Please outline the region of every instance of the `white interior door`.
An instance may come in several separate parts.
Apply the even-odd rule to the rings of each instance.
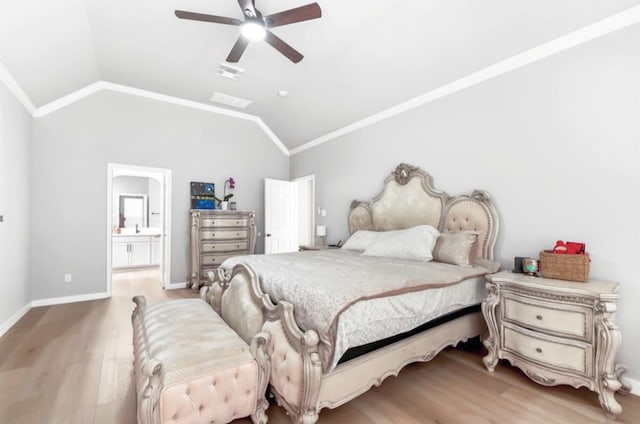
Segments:
[[[269,254],[274,253],[281,253],[298,251],[298,241],[297,194],[296,183],[288,181],[272,179],[265,179],[265,253]]]
[[[298,245],[311,245],[315,244],[315,216],[314,212],[315,208],[315,178],[313,174],[309,176],[301,177],[294,180],[297,186],[297,193],[298,207],[297,211],[298,227]]]

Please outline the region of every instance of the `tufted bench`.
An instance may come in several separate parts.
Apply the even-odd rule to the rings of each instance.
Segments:
[[[258,346],[267,342],[269,335],[259,334],[252,339],[250,347],[230,328],[208,304],[199,298],[174,300],[154,305],[148,305],[144,296],[137,296],[132,299],[136,305],[132,315],[135,379],[137,398],[138,424],[185,424],[189,423],[224,424],[241,417],[251,416],[254,423],[267,423],[265,411],[268,405],[265,395],[269,372],[269,365]]]

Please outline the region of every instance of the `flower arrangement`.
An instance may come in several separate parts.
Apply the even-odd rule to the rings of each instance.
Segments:
[[[216,201],[220,204],[222,202],[226,202],[235,195],[232,193],[227,194],[227,185],[230,191],[231,190],[235,188],[235,181],[232,177],[228,177],[230,178],[226,180],[224,184],[224,191],[223,198],[221,199],[215,196],[213,196]]]

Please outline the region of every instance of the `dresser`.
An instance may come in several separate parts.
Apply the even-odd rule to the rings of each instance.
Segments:
[[[192,209],[191,214],[191,274],[188,284],[192,289],[196,290],[204,283],[208,282],[207,272],[216,269],[222,262],[228,258],[239,255],[254,254],[256,239],[255,216],[254,211],[208,210]]]
[[[482,359],[486,367],[492,373],[500,359],[505,359],[522,370],[532,380],[545,386],[565,384],[577,387],[585,386],[598,394],[601,407],[611,415],[619,414],[622,409],[614,396],[615,391],[628,392],[631,387],[622,380],[622,374],[627,368],[616,363],[616,356],[621,343],[621,333],[614,321],[618,287],[618,283],[592,280],[582,283],[535,277],[504,271],[487,277],[488,294],[482,305],[482,311],[488,326],[489,336],[483,342],[489,353]]]

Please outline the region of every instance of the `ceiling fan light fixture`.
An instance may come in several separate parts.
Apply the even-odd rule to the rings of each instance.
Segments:
[[[246,38],[252,41],[261,41],[265,39],[266,34],[266,30],[264,26],[257,22],[253,21],[248,21],[241,25],[241,34]]]

